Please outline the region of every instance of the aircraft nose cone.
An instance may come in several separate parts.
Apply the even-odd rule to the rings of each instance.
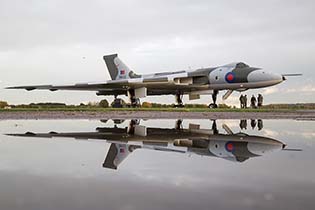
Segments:
[[[251,72],[248,76],[248,82],[267,82],[271,84],[269,85],[276,84],[277,84],[283,81],[283,79],[282,75],[269,72],[264,71],[266,70],[261,69]]]
[[[248,145],[248,150],[252,153],[256,155],[264,155],[269,153],[273,153],[273,152],[282,150],[284,146],[284,144],[280,142],[256,143],[249,142]]]

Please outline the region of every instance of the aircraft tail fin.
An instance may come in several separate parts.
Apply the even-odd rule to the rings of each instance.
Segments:
[[[134,78],[138,78],[142,76],[136,74],[131,70],[118,58],[118,54],[110,54],[112,55],[107,55],[103,56],[103,58],[105,62],[109,72],[112,80],[125,79]]]
[[[136,147],[134,148],[131,146],[133,145],[115,143],[111,143],[110,147],[107,154],[104,162],[103,165],[104,168],[114,169],[116,170],[121,163]]]

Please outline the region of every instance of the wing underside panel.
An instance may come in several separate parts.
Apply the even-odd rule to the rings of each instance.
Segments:
[[[24,89],[29,91],[36,90],[48,90],[53,91],[62,90],[85,91],[95,91],[99,93],[99,95],[121,95],[126,93],[128,89],[135,89],[145,87],[147,88],[147,95],[160,95],[175,94],[179,92],[186,94],[195,91],[199,91],[206,90],[210,87],[207,85],[196,85],[192,84],[188,85],[177,84],[166,82],[158,81],[131,83],[127,81],[112,82],[100,83],[90,83],[70,85],[45,85],[25,86],[9,87],[6,89]]]

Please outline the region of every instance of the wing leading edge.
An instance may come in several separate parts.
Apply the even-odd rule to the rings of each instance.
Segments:
[[[174,78],[170,79],[166,77],[154,77],[152,78],[140,78],[132,79],[116,80],[112,80],[96,83],[80,83],[72,85],[40,85],[22,86],[18,86],[8,87],[5,89],[24,89],[28,91],[37,90],[48,90],[53,91],[62,90],[85,91],[96,91],[98,95],[122,95],[127,93],[127,90],[131,89],[146,88],[149,96],[150,95],[175,94],[180,90],[180,91],[188,93],[192,91],[207,89],[209,85],[196,85],[189,83],[184,84],[177,81],[180,79],[183,81],[189,81],[189,77]]]

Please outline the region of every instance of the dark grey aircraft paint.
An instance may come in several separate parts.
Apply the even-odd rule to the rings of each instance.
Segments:
[[[119,54],[115,54],[111,55],[107,55],[103,56],[103,58],[106,64],[108,70],[110,74],[112,80],[115,80],[116,79],[118,74],[118,70],[114,62],[114,60],[118,55]]]
[[[247,83],[248,81],[248,75],[252,72],[256,70],[259,70],[259,68],[248,67],[245,67],[241,68],[236,68],[233,70],[232,71],[235,75],[235,80],[232,82],[237,83]]]

